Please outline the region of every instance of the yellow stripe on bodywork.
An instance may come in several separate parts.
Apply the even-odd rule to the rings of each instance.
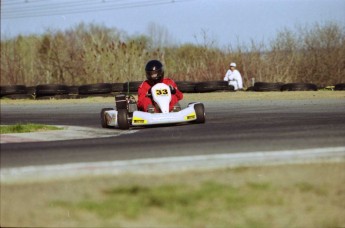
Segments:
[[[191,113],[184,117],[185,120],[192,120],[196,119],[196,113],[194,112],[192,113]]]
[[[147,120],[144,119],[139,117],[134,116],[132,120],[132,123],[135,124],[147,124]]]

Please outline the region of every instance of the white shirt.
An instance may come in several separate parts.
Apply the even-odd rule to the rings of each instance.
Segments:
[[[243,87],[243,83],[241,75],[239,71],[237,70],[232,71],[229,69],[226,73],[224,79],[224,81],[228,81],[230,86],[231,85],[235,87],[234,88],[235,90],[242,89]]]

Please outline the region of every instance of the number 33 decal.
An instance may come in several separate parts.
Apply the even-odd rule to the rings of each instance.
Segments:
[[[168,90],[166,89],[158,90],[160,89],[156,90],[156,95],[159,95],[157,96],[162,95],[167,95],[168,94]]]

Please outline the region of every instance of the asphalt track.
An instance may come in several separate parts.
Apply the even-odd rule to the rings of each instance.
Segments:
[[[239,153],[263,151],[299,150],[314,148],[345,147],[345,99],[323,99],[321,100],[269,100],[213,101],[204,101],[207,120],[205,124],[194,124],[174,126],[164,126],[144,128],[138,128],[130,134],[118,135],[119,130],[109,129],[110,134],[116,135],[112,137],[59,141],[45,142],[11,143],[1,144],[1,168],[80,163],[85,162],[124,161],[135,159],[160,158],[186,156]],[[10,105],[1,104],[1,124],[9,124],[30,122],[57,125],[70,125],[96,128],[100,129],[99,111],[105,107],[111,107],[110,103],[90,104],[62,104],[57,106],[52,104]],[[184,105],[189,101],[184,101]]]

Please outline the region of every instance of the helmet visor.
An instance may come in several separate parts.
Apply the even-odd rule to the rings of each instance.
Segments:
[[[152,79],[155,80],[160,78],[162,74],[162,70],[156,70],[152,71],[147,71],[147,76]]]

